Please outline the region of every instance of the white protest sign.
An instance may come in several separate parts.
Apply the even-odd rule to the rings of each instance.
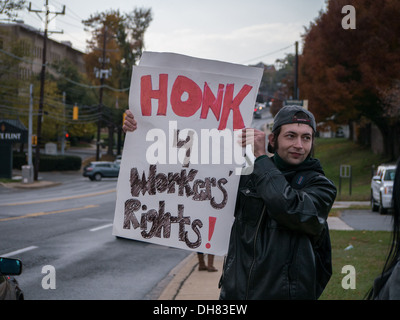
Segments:
[[[139,66],[133,68],[129,102],[129,107],[138,123],[137,131],[126,134],[117,189],[117,197],[113,229],[113,235],[162,245],[224,256],[227,251],[241,169],[244,163],[243,150],[237,143],[237,132],[251,124],[253,109],[262,75],[262,69],[215,61],[199,59],[175,54],[144,52]]]

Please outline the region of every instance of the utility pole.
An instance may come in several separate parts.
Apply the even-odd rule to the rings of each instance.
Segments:
[[[62,130],[61,143],[61,154],[64,155],[65,151],[65,137],[66,129],[65,125],[66,113],[65,114],[66,108],[66,93],[64,90],[63,95],[62,101],[63,103],[63,120],[64,118]]]
[[[100,89],[99,98],[98,113],[99,115],[97,129],[97,134],[96,155],[96,161],[100,161],[100,138],[102,118],[103,93],[104,82],[107,77],[111,74],[111,69],[105,70],[105,66],[107,62],[106,58],[106,54],[107,50],[106,49],[107,37],[108,27],[104,24],[103,45],[102,53],[102,57],[100,60],[102,65],[101,67],[101,71],[96,68],[95,69],[96,77],[101,79],[100,80]]]
[[[298,43],[296,40],[295,45],[295,73],[294,90],[294,99],[297,100],[299,99],[298,79]]]
[[[40,88],[39,109],[37,123],[37,141],[35,161],[34,172],[34,180],[38,180],[38,175],[40,158],[41,129],[43,112],[44,98],[45,76],[47,59],[46,55],[47,47],[47,38],[49,33],[63,33],[59,31],[49,31],[48,26],[51,20],[52,20],[58,15],[65,15],[65,6],[64,4],[62,12],[51,12],[49,8],[48,0],[45,0],[45,6],[44,11],[40,10],[32,10],[30,1],[28,11],[31,12],[35,12],[40,18],[39,13],[45,13],[44,27],[43,45],[42,62],[42,67],[40,77]],[[54,18],[50,19],[50,14],[54,14]]]
[[[33,84],[30,84],[30,95],[29,112],[29,116],[28,135],[28,165],[30,168],[30,177],[32,177],[32,131],[32,125],[33,105]]]

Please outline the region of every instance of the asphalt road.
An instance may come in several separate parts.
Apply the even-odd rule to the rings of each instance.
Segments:
[[[0,256],[7,256],[21,259],[23,263],[23,274],[17,277],[25,295],[25,299],[54,299],[58,300],[73,299],[157,299],[160,283],[176,265],[188,255],[188,251],[154,245],[126,239],[118,239],[111,235],[115,204],[115,191],[117,179],[104,179],[99,182],[92,182],[77,173],[41,173],[42,179],[60,181],[60,185],[48,188],[24,190],[19,189],[0,187]]]
[[[262,131],[266,123],[268,123],[273,122],[273,118],[270,112],[269,113],[269,108],[264,108],[266,109],[262,109],[261,114],[261,118],[254,118],[253,116],[251,127]]]
[[[373,212],[370,210],[343,210],[340,217],[347,225],[356,230],[382,231],[392,231],[392,214],[381,215],[377,212]]]

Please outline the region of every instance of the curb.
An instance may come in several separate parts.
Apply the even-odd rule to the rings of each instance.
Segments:
[[[214,272],[200,271],[197,269],[198,265],[198,260],[197,253],[192,253],[186,258],[175,268],[171,272],[163,281],[170,281],[164,289],[158,298],[158,300],[219,300],[220,289],[217,287],[222,273],[224,257],[219,256],[215,256],[214,260],[214,264],[218,271]]]
[[[194,270],[198,263],[194,263],[197,254],[193,252],[172,269],[169,273],[159,284],[152,292],[153,294],[159,292],[158,300],[174,300],[187,279]]]
[[[4,183],[0,183],[0,185],[1,185],[7,188],[28,189],[35,189],[51,187],[60,185],[62,184],[61,182],[43,181],[38,181],[40,182],[26,183],[18,182]]]
[[[5,182],[0,183],[3,187],[14,189],[34,189],[47,188],[61,185],[62,183],[61,182],[47,181],[40,181],[36,182],[28,183],[17,182],[3,183]]]

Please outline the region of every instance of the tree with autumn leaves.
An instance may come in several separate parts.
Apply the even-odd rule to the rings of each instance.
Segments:
[[[396,0],[328,0],[326,12],[321,12],[319,16],[307,29],[303,36],[304,48],[300,60],[299,76],[300,98],[309,100],[310,110],[315,114],[318,121],[333,119],[336,123],[353,122],[363,119],[374,123],[379,129],[383,137],[385,154],[394,158],[400,155],[399,139],[400,135],[400,36],[400,1]],[[355,8],[356,16],[356,29],[344,29],[341,22],[345,16],[341,9],[346,5],[351,5]]]
[[[109,144],[108,153],[113,154],[114,129],[118,129],[120,139],[122,128],[122,114],[128,107],[128,95],[131,78],[132,68],[139,59],[144,48],[144,35],[152,20],[152,9],[135,8],[131,12],[125,13],[115,10],[92,14],[87,20],[81,21],[92,34],[92,38],[88,42],[88,54],[85,55],[86,71],[85,75],[78,74],[77,70],[70,61],[61,61],[50,66],[62,77],[56,77],[52,74],[47,74],[46,93],[52,98],[53,104],[48,103],[46,96],[46,108],[63,110],[61,94],[66,92],[66,103],[71,106],[76,102],[84,109],[93,109],[93,102],[99,101],[99,90],[94,89],[100,85],[99,72],[105,66],[108,71],[108,75],[104,82],[102,93],[102,127],[107,127],[109,131]],[[4,96],[10,99],[10,86],[18,88],[18,61],[9,55],[1,54],[1,58],[7,62],[0,75],[0,83],[4,79],[5,83],[0,90],[0,98]],[[18,16],[19,11],[24,8],[27,0],[0,0],[0,14],[12,19]],[[95,123],[87,116],[80,124],[68,124],[70,133],[75,131],[74,137],[82,137],[83,132],[87,131],[88,127],[92,127]],[[57,130],[50,130],[50,126],[45,124],[43,131],[47,139],[57,139]],[[23,54],[16,44],[12,44],[12,54],[22,58]],[[6,100],[14,114],[20,114],[14,109],[19,108],[14,102]],[[51,113],[57,121],[49,122],[51,126],[60,126],[58,119],[62,116]],[[105,47],[105,64],[102,63],[103,53]],[[61,106],[55,107],[54,101],[59,101]],[[30,82],[37,79],[31,78]],[[81,116],[83,110],[79,110]],[[1,114],[7,113],[2,110]],[[21,84],[26,87],[26,83]],[[97,115],[92,115],[91,119]],[[49,114],[48,110],[44,111]]]
[[[122,114],[128,107],[129,89],[131,78],[132,68],[140,58],[144,47],[144,35],[152,20],[152,13],[150,9],[135,8],[132,12],[123,14],[118,10],[112,10],[91,15],[88,19],[82,22],[92,33],[92,37],[88,42],[88,53],[85,57],[87,74],[93,83],[100,84],[100,70],[107,70],[107,75],[104,80],[102,108],[102,114],[103,126],[107,127],[109,132],[108,147],[108,154],[112,154],[113,144],[113,133],[117,127],[120,138],[122,123]]]

